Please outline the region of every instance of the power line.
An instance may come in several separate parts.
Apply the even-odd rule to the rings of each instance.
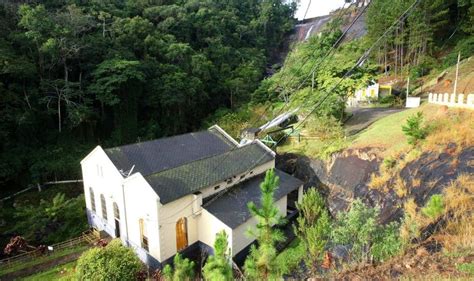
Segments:
[[[421,0],[415,0],[415,2],[401,15],[399,19],[390,26],[378,39],[359,59],[355,65],[348,71],[345,74],[331,90],[327,91],[326,95],[320,102],[316,102],[315,106],[298,125],[294,128],[295,130],[308,120],[308,119],[327,99],[332,94],[333,90],[337,88],[342,82],[345,79],[351,74],[353,70],[357,68],[369,55],[382,38],[386,36],[391,29],[400,21],[405,19],[413,11],[412,9],[418,5]],[[224,190],[206,203],[204,206],[208,206],[208,205],[216,200],[228,191],[230,188]],[[289,136],[289,132],[280,138],[273,146],[274,147],[278,146],[282,140],[287,138]],[[256,162],[261,161],[267,152]]]
[[[348,71],[345,74],[331,89],[332,90],[327,91],[326,95],[323,99],[318,102],[316,102],[314,108],[305,117],[294,129],[296,130],[298,128],[307,121],[310,116],[325,102],[336,88],[348,77],[349,77],[353,70],[355,70],[361,63],[365,61],[372,51],[378,44],[391,30],[395,26],[402,20],[406,18],[420,2],[422,0],[415,0],[415,2],[386,30],[372,45],[368,50],[366,50],[353,67]],[[211,199],[203,205],[204,208],[222,196],[232,188],[229,187],[218,193]],[[274,147],[278,146],[282,140],[286,139],[289,135],[289,133],[285,133],[273,146]],[[198,199],[193,199],[192,201],[173,215],[173,216],[177,214],[185,209],[195,202]],[[269,151],[265,151],[265,153],[254,163],[259,163],[266,155]],[[251,169],[249,169],[243,174],[247,174]],[[349,26],[352,27],[355,21]],[[367,8],[371,2],[364,8]],[[362,13],[356,18],[357,20]],[[172,217],[170,215],[167,219]],[[345,33],[349,30],[348,28]],[[366,9],[362,10],[365,11]]]

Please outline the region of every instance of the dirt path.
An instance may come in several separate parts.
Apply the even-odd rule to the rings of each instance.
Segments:
[[[378,120],[386,116],[403,111],[406,109],[390,108],[352,108],[347,111],[353,115],[344,125],[347,135],[350,136],[355,134],[368,127],[373,123]]]

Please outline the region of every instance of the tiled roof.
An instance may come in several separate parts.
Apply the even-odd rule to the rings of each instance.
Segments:
[[[273,154],[268,152],[261,144],[255,142],[221,154],[194,161],[175,168],[166,170],[146,176],[145,178],[158,195],[162,204],[166,204],[179,198],[226,180],[235,176],[249,171],[254,168],[270,161],[274,159]]]
[[[261,182],[264,180],[265,174],[261,174],[252,178],[233,187],[220,197],[213,201],[210,201],[209,205],[204,204],[204,208],[232,229],[234,229],[248,220],[251,216],[247,206],[248,202],[253,201],[258,206],[262,205],[260,203],[261,192],[259,187]],[[279,178],[279,186],[274,195],[275,200],[279,200],[292,191],[297,189],[304,184],[303,182],[279,170],[275,169],[275,173]]]
[[[139,172],[144,176],[157,173],[165,170],[174,168],[194,161],[225,153],[233,149],[236,145],[215,127],[211,127],[209,130],[205,131],[181,135],[117,147],[105,149],[106,153],[118,170],[129,171],[134,166],[133,172]]]

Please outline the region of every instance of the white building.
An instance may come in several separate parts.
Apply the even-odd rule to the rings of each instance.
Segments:
[[[105,232],[112,237],[119,237],[125,244],[133,248],[142,261],[153,267],[158,267],[163,263],[169,261],[176,253],[190,251],[197,248],[211,252],[216,233],[222,230],[227,232],[231,251],[234,256],[247,249],[253,241],[244,234],[248,229],[257,223],[248,212],[247,203],[251,201],[259,204],[260,192],[259,185],[263,180],[264,172],[275,167],[275,153],[257,140],[245,145],[239,145],[236,141],[217,126],[212,126],[209,130],[107,149],[98,146],[81,161],[88,221],[92,228]],[[302,182],[283,172],[275,170],[280,179],[280,185],[275,195],[281,214],[286,215],[295,210],[295,201],[300,200],[302,196]]]

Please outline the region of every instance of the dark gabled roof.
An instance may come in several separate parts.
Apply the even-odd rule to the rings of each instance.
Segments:
[[[145,177],[147,181],[158,195],[162,204],[165,204],[184,196],[221,182],[238,175],[247,172],[254,168],[270,161],[274,159],[274,155],[264,148],[262,144],[254,142],[248,145],[243,146],[224,153],[195,161],[175,168],[162,171]]]
[[[209,201],[209,205],[204,204],[204,208],[225,224],[231,228],[234,229],[248,220],[251,216],[247,206],[248,202],[253,201],[258,206],[262,205],[260,203],[261,192],[259,187],[261,182],[264,180],[265,174],[261,174],[252,178],[233,187],[221,196],[214,200]],[[279,200],[292,191],[298,189],[303,183],[303,182],[279,170],[275,169],[275,174],[279,177],[280,181],[279,187],[274,194],[274,199]]]
[[[138,172],[145,176],[169,169],[177,167],[187,163],[227,152],[237,146],[234,143],[215,127],[211,127],[209,130],[205,131],[181,135],[117,147],[105,149],[105,152],[118,170],[129,171],[134,166],[133,173]]]

